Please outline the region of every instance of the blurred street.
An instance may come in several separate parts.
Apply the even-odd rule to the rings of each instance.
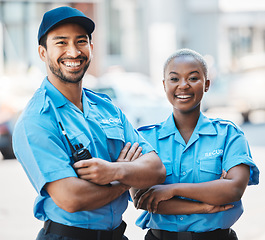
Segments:
[[[38,232],[42,225],[42,223],[33,217],[32,208],[36,194],[19,163],[15,160],[0,160],[0,188],[2,193],[0,200],[0,240],[34,240]],[[240,219],[233,227],[236,231],[240,240],[263,240],[265,239],[263,215],[265,212],[265,191],[261,190],[265,188],[265,178],[263,173],[265,170],[265,165],[263,161],[265,154],[265,142],[264,138],[265,134],[265,125],[263,124],[256,125],[250,124],[245,124],[242,127],[246,134],[251,146],[253,157],[258,165],[261,172],[260,183],[258,186],[252,186],[248,187],[243,198],[243,200],[245,211],[243,215]],[[133,224],[140,212],[135,210],[131,204],[123,217],[128,226],[126,232],[127,237],[131,240],[136,240],[143,239],[145,232]]]

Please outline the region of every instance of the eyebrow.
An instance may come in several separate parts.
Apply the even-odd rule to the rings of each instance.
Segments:
[[[176,72],[171,71],[170,73],[169,71],[169,75],[172,74],[177,74],[178,76],[178,73]]]
[[[58,40],[65,39],[69,39],[69,37],[61,36],[56,36],[51,39],[53,40]],[[76,38],[78,39],[85,38],[89,38],[88,35],[78,35]]]
[[[195,73],[200,74],[200,72],[198,71],[193,71],[189,73],[191,74]]]
[[[172,71],[168,73],[170,74],[168,75],[173,74],[180,75],[176,72]],[[195,73],[200,74],[199,71],[193,71],[188,74],[191,74]]]

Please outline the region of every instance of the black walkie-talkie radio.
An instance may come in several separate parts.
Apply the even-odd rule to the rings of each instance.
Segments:
[[[66,139],[68,143],[71,150],[73,160],[76,162],[80,160],[89,159],[93,158],[92,157],[88,149],[84,147],[82,143],[76,144],[78,145],[73,146],[70,141],[66,134],[66,133],[60,121],[59,124],[62,130],[62,132]]]
[[[80,143],[74,146],[71,143],[60,121],[59,124],[62,130],[62,132],[66,139],[70,147],[72,155],[74,162],[76,162],[80,160],[91,159],[92,157],[88,149],[84,147],[82,143]],[[103,186],[107,186],[109,187],[113,185],[110,183],[106,184]]]

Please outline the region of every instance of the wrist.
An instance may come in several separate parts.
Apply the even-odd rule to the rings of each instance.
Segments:
[[[114,172],[114,180],[116,181],[120,181],[118,182],[122,183],[124,178],[125,178],[125,168],[124,164],[127,164],[124,162],[116,162],[114,163],[113,163],[115,167]]]
[[[200,213],[205,213],[203,214],[209,213],[212,208],[212,206],[208,204],[204,203],[200,203],[200,204],[202,208],[202,212]]]
[[[122,193],[128,191],[131,187],[127,185],[123,184],[118,181],[115,181],[111,183],[113,185],[110,185],[114,188],[116,188],[120,190],[121,192]]]

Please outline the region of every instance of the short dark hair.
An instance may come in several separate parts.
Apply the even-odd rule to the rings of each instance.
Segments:
[[[47,33],[41,37],[39,43],[39,45],[43,46],[47,51]]]
[[[190,56],[196,59],[201,64],[203,71],[203,73],[206,79],[208,78],[208,67],[206,61],[203,57],[202,55],[195,51],[190,49],[184,48],[182,49],[180,49],[170,56],[169,56],[164,65],[163,75],[165,76],[165,73],[166,69],[171,61],[176,58],[183,56]]]

